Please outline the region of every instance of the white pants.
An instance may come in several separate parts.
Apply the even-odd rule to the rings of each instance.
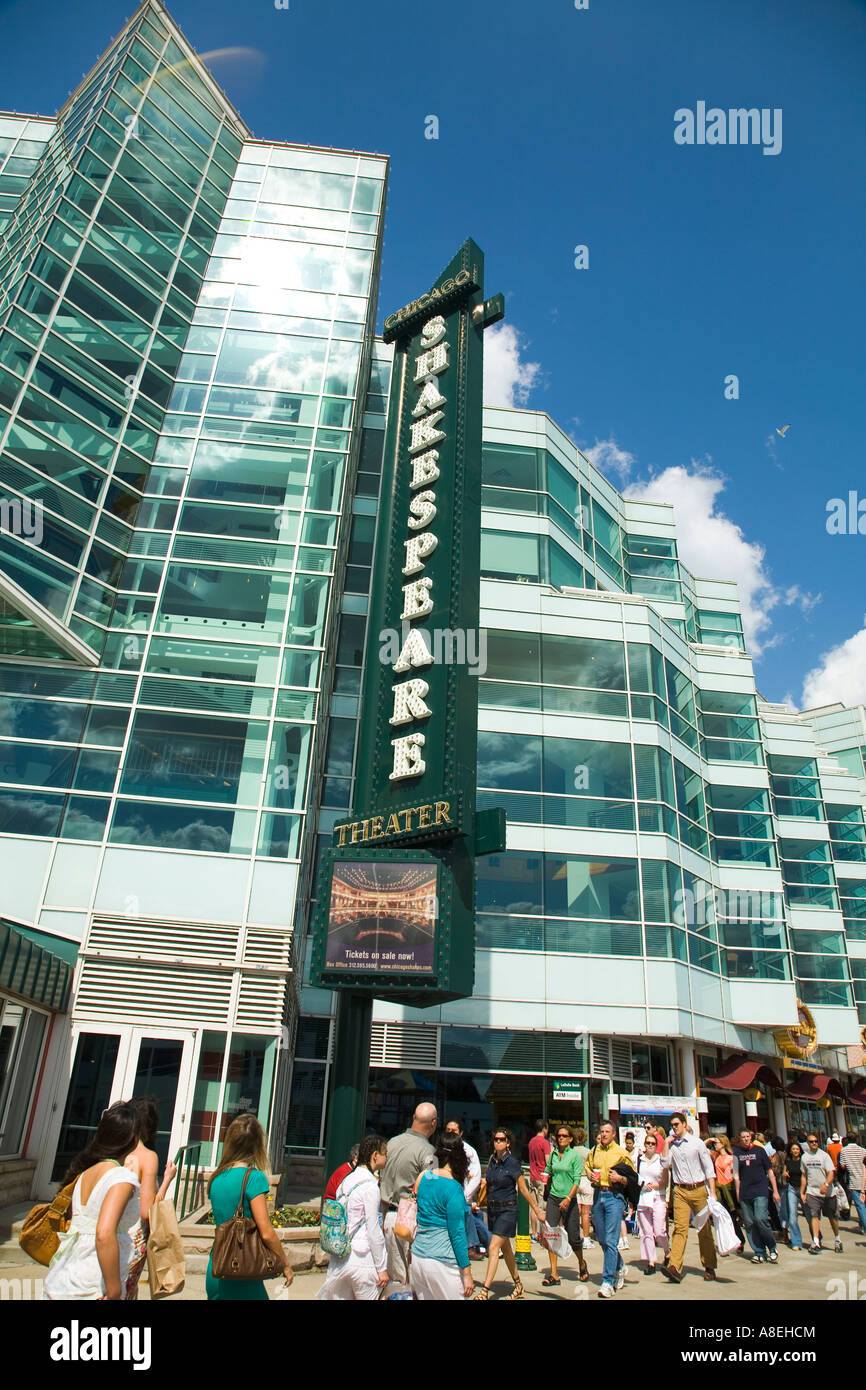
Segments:
[[[347,1258],[340,1260],[331,1257],[325,1282],[316,1295],[317,1300],[352,1301],[377,1301],[381,1292],[377,1280],[377,1272],[371,1253],[359,1255],[352,1252]]]
[[[456,1267],[436,1259],[426,1258],[413,1254],[410,1271],[410,1285],[418,1300],[427,1301],[464,1301],[463,1282],[460,1272]]]

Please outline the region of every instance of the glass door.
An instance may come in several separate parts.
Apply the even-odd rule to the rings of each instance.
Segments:
[[[156,1145],[161,1168],[184,1142],[197,1038],[196,1032],[126,1027],[106,1030],[80,1025],[73,1033],[73,1059],[69,1086],[52,1173],[52,1181],[60,1181],[74,1156],[92,1141],[103,1110],[116,1101],[151,1094],[157,1102],[160,1117]]]
[[[167,1033],[162,1030],[131,1029],[125,1074],[115,1099],[145,1096],[153,1096],[159,1109],[159,1123],[155,1145],[161,1173],[169,1156],[173,1157],[179,1147],[184,1143],[191,1077],[193,1073],[194,1033]]]

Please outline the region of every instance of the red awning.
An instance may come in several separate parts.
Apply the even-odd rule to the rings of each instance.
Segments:
[[[706,1078],[707,1084],[733,1091],[742,1091],[758,1082],[780,1089],[782,1084],[774,1072],[767,1065],[743,1056],[736,1056],[727,1059],[721,1066],[716,1074]]]
[[[787,1091],[787,1095],[792,1098],[816,1101],[825,1098],[828,1094],[840,1100],[845,1100],[845,1093],[839,1081],[824,1073],[806,1073],[793,1082]]]
[[[866,1078],[858,1078],[848,1093],[846,1103],[866,1108]]]

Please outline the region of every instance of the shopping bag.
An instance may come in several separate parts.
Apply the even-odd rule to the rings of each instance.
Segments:
[[[395,1235],[400,1239],[411,1242],[415,1237],[417,1229],[417,1203],[414,1197],[404,1197],[399,1200],[397,1208],[394,1229]]]
[[[147,1247],[147,1265],[151,1299],[157,1299],[178,1293],[183,1289],[185,1281],[185,1261],[183,1243],[173,1202],[169,1199],[162,1199],[152,1204],[150,1216],[150,1231]]]
[[[538,1238],[540,1243],[559,1259],[567,1259],[573,1253],[565,1230],[561,1225],[553,1227],[546,1220],[540,1228]]]

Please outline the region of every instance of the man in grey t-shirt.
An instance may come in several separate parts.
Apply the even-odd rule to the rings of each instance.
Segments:
[[[835,1167],[828,1153],[820,1149],[817,1135],[813,1131],[807,1135],[807,1147],[801,1158],[802,1181],[801,1186],[801,1197],[812,1228],[812,1242],[809,1248],[809,1254],[819,1254],[821,1249],[821,1215],[828,1217],[835,1237],[835,1250],[840,1253],[843,1249],[839,1234],[839,1227],[837,1215],[837,1200],[832,1194],[835,1176]]]
[[[394,1233],[397,1207],[400,1199],[411,1195],[416,1178],[434,1163],[434,1150],[430,1142],[438,1123],[436,1107],[429,1103],[422,1103],[416,1108],[410,1128],[400,1135],[388,1141],[387,1159],[380,1178],[380,1192],[389,1277],[391,1281],[402,1284],[407,1282],[407,1260],[408,1248]]]

